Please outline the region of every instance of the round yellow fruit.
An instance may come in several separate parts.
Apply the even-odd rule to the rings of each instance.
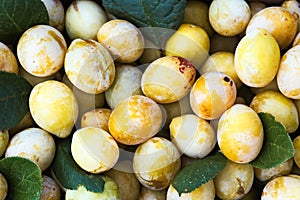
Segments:
[[[77,119],[78,113],[78,104],[76,99],[71,89],[66,85],[57,81],[51,80],[40,83],[33,88],[30,95],[29,100],[29,106],[31,114],[34,120],[40,127],[58,137],[63,138],[69,136],[75,123]]]
[[[275,77],[279,66],[280,58],[280,50],[278,45],[276,41],[270,33],[263,29],[255,29],[244,36],[240,41],[237,47],[235,52],[234,63],[235,69],[238,76],[241,81],[248,86],[253,87],[263,87],[269,84]]]
[[[5,43],[0,42],[0,71],[4,71],[12,73],[18,74],[19,70],[18,63],[16,58],[14,54],[9,47],[4,44]]]
[[[210,120],[219,118],[226,110],[234,104],[236,96],[237,90],[236,92],[236,87],[234,82],[229,76],[225,74],[220,72],[215,71],[213,72],[208,72],[200,76],[195,83],[192,88],[190,94],[190,103],[191,107],[195,114],[204,119]]]
[[[248,163],[255,159],[259,153],[262,147],[264,135],[262,123],[257,113],[252,109],[248,106],[241,104],[235,104],[224,113],[219,120],[218,124],[217,133],[217,141],[219,145],[220,149],[225,156],[230,160],[237,163]]]
[[[291,172],[293,165],[293,159],[290,159],[274,167],[266,169],[254,168],[255,177],[262,182],[267,181],[278,176],[287,175]]]
[[[93,1],[85,0],[81,0],[79,1],[73,1],[69,6],[66,11],[65,18],[65,28],[68,36],[72,40],[79,38],[86,39],[91,39],[96,40],[97,36],[97,33],[99,29],[104,23],[108,21],[108,18],[106,13],[101,6],[97,3]]]
[[[105,99],[107,103],[111,109],[114,109],[119,102],[124,99],[133,95],[142,95],[141,85],[142,71],[136,67],[135,67],[131,65],[121,64],[123,65],[117,65],[116,68],[115,77],[114,81],[110,87],[105,91]]]
[[[8,184],[4,176],[0,173],[0,200],[5,200],[6,197],[8,192]]]
[[[61,195],[61,191],[59,186],[51,177],[46,175],[42,175],[42,191],[41,193],[40,200],[60,200]]]
[[[283,176],[277,177],[268,182],[263,189],[261,197],[261,200],[282,200],[284,199],[295,200],[299,199],[300,193],[299,186],[300,188],[300,176],[296,175],[291,175],[287,176]]]
[[[291,48],[282,56],[277,74],[277,84],[279,89],[282,94],[289,98],[294,99],[300,99],[300,84],[298,80],[299,80],[300,72],[298,68],[299,64],[300,66],[300,60],[299,62],[298,56],[300,52],[300,45],[297,45]]]
[[[142,54],[144,50],[144,38],[142,34],[138,28],[134,25],[128,21],[119,19],[113,19],[103,24],[98,31],[97,36],[97,40],[109,50],[115,60],[122,63],[130,63],[136,61]]]
[[[186,96],[190,90],[194,82],[196,75],[196,70],[193,64],[186,59],[181,57],[175,56],[164,56],[152,62],[146,69],[142,76],[141,83],[142,90],[145,95],[150,98],[159,103],[171,103],[179,100]]]
[[[135,152],[133,160],[133,168],[137,178],[142,185],[151,189],[156,190],[160,190],[168,188],[175,175],[179,172],[181,164],[179,152],[175,146],[172,142],[164,138],[158,137],[153,137],[144,143],[139,145]]]
[[[71,42],[68,48],[65,58],[64,64],[64,68],[67,76],[73,85],[79,89],[87,93],[94,94],[99,94],[103,92],[108,89],[111,85],[115,77],[115,67],[114,62],[110,54],[106,48],[98,42],[93,40],[88,40],[76,39]]]
[[[159,130],[161,126],[162,122],[162,113],[160,108],[158,104],[151,99],[147,97],[140,95],[134,95],[127,98],[120,102],[112,112],[110,116],[108,125],[111,135],[119,142],[123,144],[129,145],[133,145],[140,144],[146,141],[155,135]]]
[[[275,120],[281,123],[285,126],[286,130],[288,133],[292,133],[296,131],[299,125],[298,113],[297,108],[294,102],[279,92],[275,91],[265,91],[260,93],[259,93],[255,96],[253,98],[250,104],[250,106],[256,113],[263,112],[268,113],[275,117]]]
[[[97,108],[83,114],[81,118],[81,128],[88,127],[97,127],[109,132],[108,125],[109,118],[112,111],[110,109],[104,108]]]
[[[209,37],[205,30],[198,26],[192,24],[188,24],[184,23],[179,28],[167,41],[165,48],[167,56],[179,56],[191,61],[196,68],[199,68],[206,58],[207,58],[210,47],[210,42]]]
[[[119,157],[119,148],[116,142],[111,135],[102,129],[95,127],[87,127],[76,130],[72,137],[71,146],[71,150],[72,156],[76,163],[84,170],[91,173],[96,174],[106,171],[112,168],[116,164]]]
[[[221,199],[231,200],[243,198],[242,197],[249,192],[252,187],[254,179],[254,171],[252,165],[248,164],[241,164],[235,163],[229,160],[228,160],[226,165],[224,169],[215,177],[214,182],[216,191],[216,195]]]
[[[52,135],[42,129],[38,128],[28,128],[14,135],[11,139],[5,153],[5,157],[9,157],[18,156],[29,159],[37,164],[42,171],[46,170],[52,162],[55,156],[56,148],[55,142]]]
[[[215,198],[215,188],[214,183],[212,180],[202,185],[191,192],[189,193],[182,193],[180,197],[179,194],[176,190],[172,185],[170,185],[167,191],[167,199],[165,200],[179,200],[192,199],[190,200],[197,199],[214,200]]]
[[[209,20],[214,30],[221,35],[228,36],[232,36],[237,35],[244,31],[249,21],[251,16],[251,12],[249,6],[246,1],[242,0],[215,0],[210,4],[209,11]]]
[[[213,149],[216,143],[216,137],[215,132],[211,125],[205,120],[197,116],[192,114],[182,115],[178,117],[173,118],[170,124],[170,134],[171,140],[175,145],[179,151],[188,156],[194,158],[202,158],[209,154]]]
[[[272,6],[263,9],[254,15],[249,22],[246,31],[246,35],[258,28],[263,29],[267,31],[275,38],[279,45],[280,49],[285,49],[290,45],[294,38],[297,32],[298,16],[296,13],[291,13],[285,8],[277,6]],[[262,50],[266,50],[263,47]]]
[[[298,168],[300,168],[300,136],[297,136],[295,139],[294,137],[293,144],[295,152],[294,154],[294,158],[293,158],[295,163]]]
[[[67,48],[66,42],[62,34],[56,29],[48,25],[37,25],[28,29],[23,33],[18,42],[17,47],[17,56],[20,63],[25,70],[34,76],[43,77],[49,76],[54,74],[58,71],[63,67],[64,60]]]
[[[4,153],[8,145],[9,141],[9,134],[8,130],[0,130],[0,156],[1,158]]]

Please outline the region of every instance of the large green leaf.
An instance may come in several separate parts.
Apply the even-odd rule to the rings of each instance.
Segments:
[[[198,188],[202,185],[213,179],[226,165],[227,160],[225,156],[219,152],[217,153],[206,157],[206,158],[199,160],[197,160],[192,163],[184,168],[177,174],[173,180],[172,185],[177,191],[180,195],[183,193],[188,193]]]
[[[16,75],[16,74],[0,71],[0,123],[0,129],[9,129],[14,127],[22,120],[25,115],[29,110],[29,106],[28,104],[29,100],[29,96],[32,89],[30,83],[20,76]]]
[[[266,113],[258,113],[259,116],[263,124],[264,132],[264,143],[262,149],[260,153],[255,160],[250,163],[257,168],[265,169],[274,167],[286,161],[294,156],[294,149],[292,141],[285,128],[282,124],[276,121],[274,117],[270,114]]]
[[[124,19],[134,24],[138,27],[148,27],[147,29],[142,29],[142,32],[148,36],[152,41],[158,45],[161,45],[161,42],[165,42],[164,40],[172,33],[179,28],[183,21],[184,15],[184,9],[186,4],[186,0],[127,0],[102,0],[102,4],[105,9],[110,13],[116,17],[120,19]],[[153,30],[148,28],[153,26]],[[159,28],[161,29],[154,29]]]
[[[49,24],[49,18],[48,13],[45,6],[41,0],[0,0],[0,42],[4,42],[14,44],[18,40],[22,33],[32,26],[39,24]]]
[[[97,193],[103,192],[104,188],[104,184],[103,175],[98,175],[90,174],[81,169],[75,162],[72,157],[71,152],[71,139],[67,138],[57,142],[56,155],[52,164],[51,169],[55,177],[62,186],[67,189],[73,190],[77,190],[80,185],[85,187],[89,191]]]
[[[19,157],[7,157],[0,160],[0,171],[6,179],[8,184],[8,191],[7,195],[6,200],[39,200],[42,190],[42,174],[40,169],[37,164],[30,160],[25,158]]]

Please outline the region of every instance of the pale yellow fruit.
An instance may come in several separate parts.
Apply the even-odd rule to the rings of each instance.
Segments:
[[[221,51],[226,51],[234,53],[238,44],[240,40],[240,37],[238,36],[223,36],[217,33],[214,33],[210,40],[210,52],[211,54],[214,53]]]
[[[294,138],[293,142],[294,150],[295,150],[294,157],[294,159],[293,157],[294,161],[298,168],[300,168],[300,136],[296,136],[298,137]]]
[[[116,164],[119,157],[119,148],[116,142],[111,135],[102,129],[95,127],[87,127],[76,130],[72,137],[71,146],[71,150],[72,156],[76,163],[84,170],[91,173],[96,174],[106,171],[110,169]]]
[[[144,186],[141,186],[141,189],[137,200],[166,200],[167,189],[161,190],[152,190]]]
[[[134,25],[128,21],[119,19],[114,19],[116,20],[111,20],[103,24],[98,31],[97,36],[97,40],[107,48],[113,56],[116,61],[123,63],[130,63],[135,61],[142,55],[144,48],[144,38],[142,34],[138,28]]]
[[[255,177],[259,180],[263,182],[269,180],[278,176],[287,175],[291,172],[293,165],[293,159],[290,159],[276,166],[271,168],[265,169],[254,168]]]
[[[43,175],[42,178],[42,190],[40,198],[40,200],[60,200],[61,193],[59,185],[49,176],[45,175]]]
[[[185,6],[183,23],[193,24],[198,26],[204,29],[209,36],[213,36],[211,35],[215,32],[214,31],[210,24],[208,14],[209,6],[207,3],[200,1],[194,0],[190,0],[186,2],[186,6]]]
[[[47,10],[49,17],[49,25],[57,29],[62,32],[64,30],[65,20],[65,13],[63,5],[61,1],[59,0],[41,0],[44,4]]]
[[[251,11],[251,17],[255,15],[256,13],[265,8],[266,8],[266,4],[265,4],[261,2],[253,1],[255,2],[249,2],[249,6]]]
[[[11,139],[5,153],[5,157],[20,156],[29,159],[37,164],[42,171],[43,171],[49,167],[53,160],[55,155],[56,147],[55,142],[52,135],[42,129],[38,128],[28,128],[14,135]]]
[[[124,161],[120,161],[115,165],[113,169],[111,169],[104,173],[108,176],[118,185],[119,190],[121,199],[124,200],[136,200],[138,197],[140,190],[140,184],[136,177],[134,173],[133,174],[132,161],[126,160]]]
[[[29,100],[29,106],[31,114],[34,120],[40,127],[54,135],[61,138],[64,138],[70,135],[78,115],[78,104],[76,98],[73,93],[68,86],[60,82],[51,80],[40,83],[33,88],[30,95]]]
[[[65,74],[62,79],[61,82],[62,82],[68,86],[72,91],[74,94],[76,98],[78,103],[79,109],[78,119],[80,119],[81,118],[83,114],[96,108],[100,108],[104,106],[105,102],[105,97],[104,92],[97,94],[93,94],[87,93],[79,89],[71,83],[66,74]]]
[[[215,0],[210,4],[209,11],[209,20],[214,30],[221,35],[228,36],[232,36],[237,35],[243,32],[246,28],[251,16],[251,12],[249,6],[246,1],[242,0]]]
[[[198,199],[213,200],[215,199],[215,189],[213,181],[212,180],[202,185],[193,191],[188,193],[182,193],[180,197],[179,194],[176,190],[172,185],[170,185],[167,192],[167,196],[166,200],[194,200]]]
[[[0,71],[4,71],[12,73],[18,74],[19,70],[18,63],[16,58],[14,54],[10,48],[6,45],[4,43],[0,42]]]
[[[228,159],[234,162],[239,163],[248,163],[255,159],[258,155],[262,147],[264,136],[262,123],[257,113],[252,109],[248,106],[241,104],[235,104],[224,113],[219,120],[218,124],[217,135],[217,141],[221,151]]]
[[[111,109],[114,109],[119,102],[124,99],[133,95],[142,95],[143,93],[141,89],[141,85],[142,71],[136,67],[135,67],[131,65],[127,65],[123,64],[124,65],[117,65],[116,68],[115,77],[114,81],[110,87],[105,91],[105,98],[107,103]]]
[[[254,111],[258,113],[261,112],[268,113],[275,117],[275,120],[281,123],[285,126],[286,130],[288,133],[292,133],[296,131],[299,125],[298,113],[297,108],[293,101],[285,96],[279,92],[275,91],[263,91],[265,92],[258,93],[252,100],[250,104],[250,106]]]
[[[4,176],[0,173],[0,200],[5,200],[6,197],[8,192],[8,185],[6,180]]]
[[[285,0],[282,4],[281,6],[284,8],[285,8],[290,12],[293,14],[296,13],[298,16],[297,31],[298,33],[300,30],[300,22],[299,18],[300,14],[300,3],[296,0]]]
[[[255,29],[244,36],[240,41],[236,49],[234,60],[234,64],[236,72],[240,80],[245,84],[251,87],[263,87],[269,84],[273,80],[276,75],[279,66],[280,58],[280,50],[278,45],[275,39],[270,33],[263,29]]]
[[[231,77],[234,81],[237,88],[239,88],[242,86],[242,82],[239,79],[235,70],[234,63],[234,55],[232,52],[224,51],[218,51],[220,52],[213,53],[200,68],[199,71],[200,74],[205,74],[203,73],[214,71],[218,71],[223,73]]]
[[[144,94],[155,101],[159,103],[171,103],[179,100],[186,96],[190,90],[194,82],[196,75],[196,70],[193,64],[186,59],[181,57],[175,56],[164,56],[154,61],[147,67],[142,76],[141,83],[141,87]]]
[[[285,199],[294,200],[298,200],[300,195],[300,189],[299,191],[300,183],[300,177],[296,175],[290,175],[288,176],[281,176],[273,179],[267,183],[263,189],[261,197],[261,200],[281,200]]]
[[[103,192],[93,192],[86,189],[85,186],[81,185],[78,186],[77,190],[67,190],[65,196],[65,200],[112,200],[121,200],[121,198],[119,192],[118,185],[110,178],[106,176],[103,176],[102,178],[104,182],[104,185]]]
[[[120,102],[112,112],[109,119],[109,130],[112,136],[119,142],[123,144],[129,145],[133,145],[140,144],[146,141],[155,135],[159,130],[161,126],[162,122],[162,113],[160,108],[156,102],[149,98],[141,95],[136,95],[129,97]]]
[[[272,6],[263,9],[254,15],[249,22],[246,31],[246,35],[251,32],[258,28],[264,29],[270,33],[274,37],[278,43],[280,49],[285,49],[290,45],[294,38],[297,32],[298,17],[296,13],[292,14],[285,8],[276,6]],[[266,50],[266,48],[262,48],[262,50]]]
[[[180,156],[179,152],[173,143],[168,140],[164,138],[158,137],[153,137],[144,143],[139,145],[135,152],[133,159],[133,168],[137,178],[142,185],[151,189],[156,190],[160,190],[168,188],[175,175],[179,172],[181,164],[180,161]]]
[[[81,128],[88,127],[97,127],[109,132],[108,125],[109,118],[112,111],[110,109],[104,108],[96,108],[83,114],[81,118]]]
[[[239,164],[228,160],[225,168],[215,177],[214,182],[216,191],[216,195],[221,199],[232,200],[239,199],[249,192],[253,184],[254,178],[254,172],[253,167],[249,164]]]
[[[206,33],[204,29],[198,26],[191,24],[183,23],[185,24],[181,24],[177,31],[167,40],[165,47],[166,55],[169,56],[179,56],[191,61],[196,68],[199,68],[203,63],[207,57],[210,47],[210,42],[208,34]]]
[[[8,130],[0,130],[0,156],[1,158],[4,153],[8,145],[9,141],[9,134]]]
[[[204,119],[210,120],[218,118],[230,107],[234,104],[236,96],[237,90],[236,92],[236,87],[234,82],[229,76],[225,74],[220,72],[215,71],[213,72],[208,72],[200,76],[195,83],[192,88],[190,94],[190,103],[191,107],[195,114]]]
[[[282,56],[279,68],[277,74],[277,84],[279,89],[282,94],[289,98],[294,99],[300,99],[300,85],[299,81],[300,71],[298,70],[300,65],[300,62],[298,58],[298,54],[300,53],[300,45],[297,45],[291,48]]]
[[[214,130],[210,124],[205,120],[197,116],[192,114],[182,115],[178,117],[173,118],[170,124],[170,134],[171,140],[175,145],[181,153],[193,158],[202,158],[208,155],[213,149],[216,143],[216,135]]]
[[[64,68],[67,76],[74,86],[83,91],[87,93],[94,94],[99,94],[103,92],[108,89],[111,85],[114,79],[115,75],[115,67],[114,62],[110,54],[106,48],[98,42],[93,40],[88,40],[76,39],[71,42],[68,48],[65,58],[64,64]]]
[[[65,25],[66,31],[70,39],[82,38],[83,39],[92,39],[96,40],[97,36],[97,33],[99,29],[104,23],[108,21],[108,17],[107,17],[106,13],[100,5],[93,1],[85,0],[78,1],[73,1],[67,9],[65,16]]]
[[[25,70],[34,76],[43,77],[49,76],[54,74],[62,68],[63,66],[65,54],[66,54],[67,46],[66,42],[62,34],[56,29],[48,25],[35,25],[24,32],[20,38],[17,45],[17,56],[20,63]]]

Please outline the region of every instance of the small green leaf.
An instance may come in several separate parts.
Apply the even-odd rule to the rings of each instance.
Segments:
[[[225,156],[219,152],[217,153],[200,160],[195,161],[186,167],[181,170],[175,177],[173,180],[172,185],[177,191],[180,195],[183,193],[188,193],[198,188],[202,185],[213,179],[226,165],[227,160]]]
[[[42,190],[42,173],[40,169],[37,164],[30,160],[22,157],[7,157],[0,160],[0,171],[6,179],[8,184],[8,191],[7,195],[6,200],[39,200]]]
[[[45,6],[41,0],[0,0],[0,42],[12,43],[10,44],[16,43],[23,32],[29,28],[35,25],[40,24],[49,24],[49,18],[47,10]]]
[[[0,129],[9,129],[14,127],[22,120],[25,115],[29,110],[29,106],[28,104],[29,100],[29,96],[32,89],[30,83],[20,76],[13,73],[9,73],[0,71],[0,111],[1,109],[0,116]]]
[[[72,157],[71,152],[71,146],[70,148],[71,142],[69,138],[58,141],[56,144],[57,146],[56,151],[56,155],[52,164],[51,169],[59,183],[65,188],[73,190],[77,190],[80,185],[85,187],[89,191],[97,193],[102,193],[104,189],[104,184],[103,175],[90,174],[81,169],[75,162]]]
[[[167,30],[162,31],[162,29],[142,29],[147,32],[142,32],[145,34],[156,44],[158,45],[167,37],[166,34],[174,33],[168,29],[177,30],[183,21],[184,15],[184,9],[186,4],[186,0],[128,0],[103,0],[102,4],[106,11],[110,13],[120,19],[124,19],[134,24],[138,27],[150,27],[163,28]]]
[[[266,113],[258,113],[259,116],[263,124],[264,132],[264,143],[261,151],[254,161],[251,162],[252,166],[257,168],[266,169],[274,167],[286,161],[294,156],[294,149],[293,144],[290,137],[286,131],[285,127],[280,123],[275,120],[275,117],[270,114]]]

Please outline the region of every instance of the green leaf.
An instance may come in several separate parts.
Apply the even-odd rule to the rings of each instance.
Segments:
[[[270,114],[266,113],[258,113],[259,116],[263,124],[264,132],[264,143],[261,151],[254,161],[251,162],[252,165],[257,168],[266,169],[274,167],[286,161],[294,156],[294,149],[293,144],[290,137],[286,131],[285,126],[275,120],[275,117]]]
[[[51,169],[56,178],[63,187],[69,189],[73,190],[77,190],[80,185],[85,187],[89,191],[97,193],[102,193],[104,189],[104,184],[103,175],[90,174],[81,169],[75,162],[72,157],[71,152],[71,139],[67,138],[59,141],[55,144],[57,145],[56,151],[56,155],[52,164]]]
[[[7,195],[6,200],[39,200],[42,190],[42,173],[40,169],[37,164],[30,160],[22,157],[7,157],[0,160],[0,171],[6,179],[8,184],[8,191]]]
[[[0,129],[9,129],[14,127],[22,120],[25,115],[29,110],[29,106],[28,104],[29,100],[29,96],[32,89],[30,83],[20,76],[13,73],[9,73],[0,71],[0,111],[1,109],[0,116]]]
[[[177,174],[173,180],[172,185],[177,191],[180,195],[183,193],[188,193],[198,188],[202,185],[213,179],[226,165],[227,160],[225,156],[219,152],[217,153],[200,160],[197,160],[192,163],[184,168]]]
[[[45,6],[41,0],[0,0],[0,41],[13,44],[17,42],[22,33],[32,26],[39,24],[49,24],[49,18],[48,13]]]
[[[162,29],[144,29],[143,33],[147,35],[155,44],[159,45],[166,38],[168,34],[172,33],[179,28],[183,21],[184,15],[184,9],[186,4],[186,0],[128,0],[102,0],[102,4],[106,11],[118,18],[127,20],[132,23],[138,27],[150,27],[163,28],[167,30],[162,31]],[[171,29],[174,31],[167,31]]]

